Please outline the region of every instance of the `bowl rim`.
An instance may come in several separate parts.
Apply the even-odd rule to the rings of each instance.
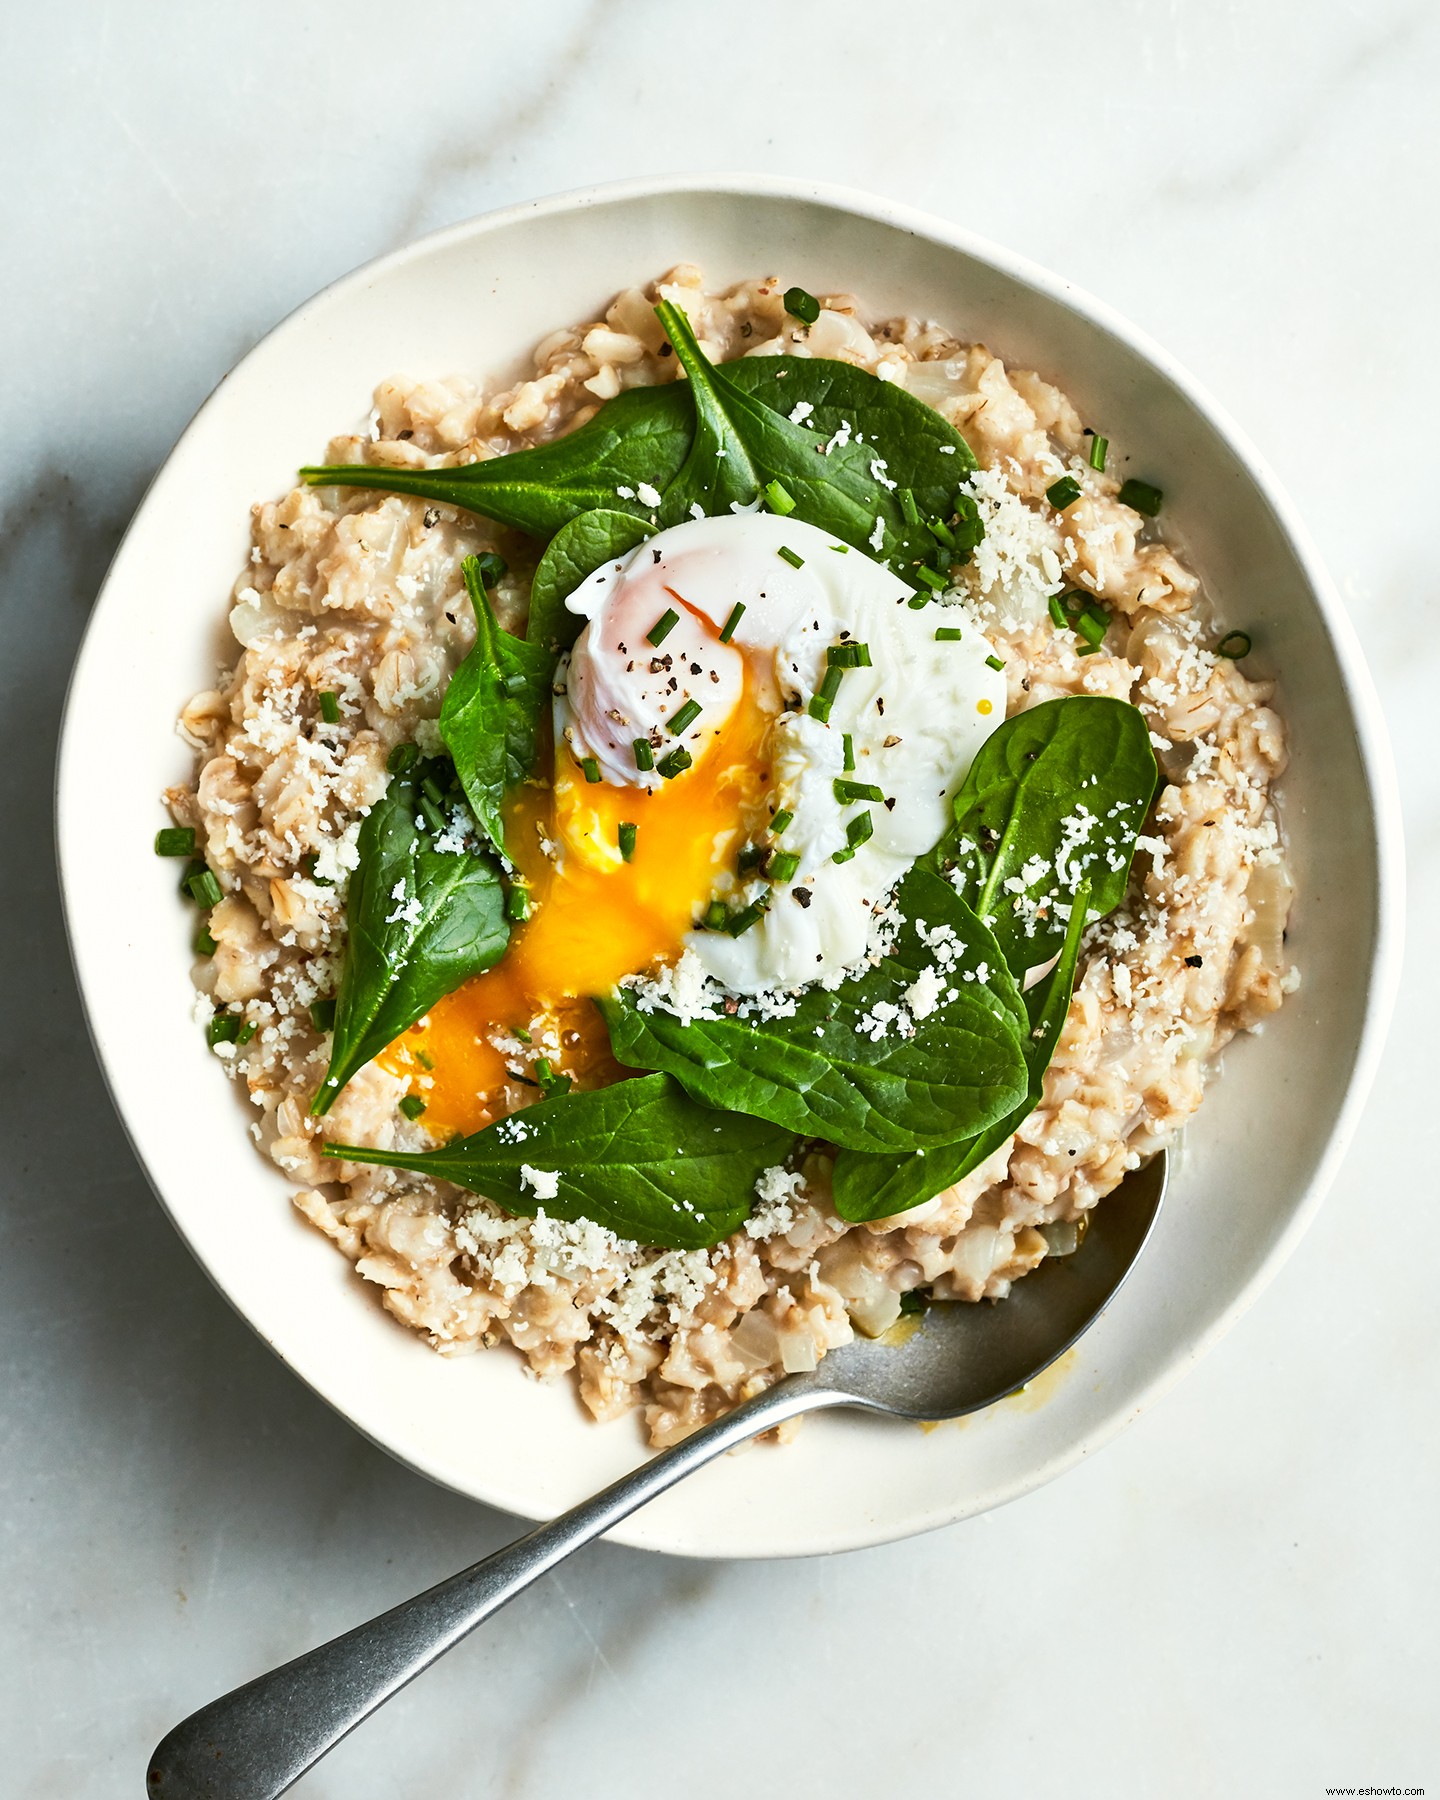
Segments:
[[[1349,709],[1369,804],[1376,873],[1376,911],[1362,1017],[1346,1089],[1312,1176],[1265,1257],[1208,1326],[1157,1368],[1132,1401],[1046,1459],[976,1503],[938,1505],[896,1527],[876,1520],[817,1539],[806,1551],[764,1540],[742,1553],[658,1542],[629,1518],[606,1536],[633,1547],[717,1560],[745,1560],[859,1549],[926,1533],[1021,1497],[1059,1476],[1112,1438],[1181,1379],[1228,1331],[1269,1285],[1311,1224],[1354,1135],[1374,1080],[1398,989],[1404,934],[1404,848],[1398,781],[1379,699],[1358,636],[1309,533],[1269,463],[1224,406],[1161,345],[1106,302],[1032,260],[935,214],[851,186],[776,174],[721,171],[631,178],[573,188],[500,207],[433,230],[353,267],[292,308],[245,350],[207,394],[147,483],[107,566],[78,645],[65,696],[57,745],[54,793],[56,863],[70,959],[92,1048],[126,1140],[166,1216],[211,1282],[256,1335],[329,1407],[394,1459],[451,1491],[480,1500],[411,1448],[403,1451],[368,1429],[285,1356],[233,1298],[217,1269],[203,1257],[153,1174],[116,1093],[82,972],[70,885],[84,870],[64,807],[70,764],[79,753],[76,693],[97,619],[118,565],[167,469],[181,456],[242,365],[279,336],[300,327],[312,314],[411,261],[457,243],[532,219],[667,196],[727,196],[819,205],[896,229],[972,258],[1102,329],[1153,367],[1204,419],[1233,452],[1290,548],[1335,652],[1339,685]]]

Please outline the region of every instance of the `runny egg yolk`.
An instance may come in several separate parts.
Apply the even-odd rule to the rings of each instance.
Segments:
[[[562,1047],[549,1061],[580,1086],[599,1086],[626,1073],[611,1057],[608,1033],[590,997],[608,993],[620,978],[677,958],[722,869],[733,864],[741,831],[763,804],[769,787],[768,744],[773,717],[757,700],[758,683],[748,661],[741,698],[693,767],[653,790],[588,782],[565,744],[556,749],[554,786],[528,785],[517,791],[507,821],[507,841],[530,895],[530,916],[514,928],[501,962],[439,1002],[378,1059],[389,1072],[406,1077],[425,1103],[424,1124],[441,1136],[475,1131],[509,1108],[499,1094],[515,1065],[491,1040],[551,1029]],[[624,862],[618,847],[621,823],[637,827],[632,860]]]

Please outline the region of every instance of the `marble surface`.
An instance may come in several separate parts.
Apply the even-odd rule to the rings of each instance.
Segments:
[[[477,4],[193,7],[76,1],[0,13],[7,92],[0,245],[6,356],[0,499],[4,1134],[0,1142],[0,1704],[5,1794],[28,1800],[139,1795],[152,1742],[193,1705],[505,1541],[513,1522],[430,1487],[367,1445],[294,1382],[207,1286],[153,1203],[106,1100],[84,1036],[57,915],[47,792],[65,675],[109,554],[152,473],[205,393],[272,323],[330,277],[431,227],[534,194],[635,173],[746,167],[846,180],[947,214],[1077,279],[1164,340],[1240,417],[1297,497],[1363,632],[1392,725],[1408,819],[1412,952],[1384,1070],[1355,1145],[1317,1225],[1269,1293],[1193,1376],[1090,1465],[1002,1512],[923,1540],[829,1560],[768,1565],[692,1565],[601,1546],[551,1578],[391,1706],[296,1789],[310,1798],[632,1796],[874,1792],[923,1782],[1001,1796],[1307,1799],[1343,1785],[1440,1786],[1436,1579],[1436,1177],[1416,1131],[1435,1111],[1434,974],[1427,938],[1440,906],[1440,774],[1433,747],[1437,647],[1433,171],[1440,156],[1440,16],[1421,0],[1064,4],[781,0],[730,36],[699,0],[552,0],[542,9]]]

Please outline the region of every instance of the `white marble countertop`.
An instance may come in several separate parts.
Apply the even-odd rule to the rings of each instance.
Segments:
[[[550,0],[545,8],[474,4],[208,7],[73,2],[4,10],[7,178],[0,193],[6,372],[0,508],[5,1094],[0,1262],[1,1789],[18,1800],[140,1796],[147,1749],[193,1705],[503,1542],[513,1523],[429,1486],[366,1444],[288,1376],[210,1289],[150,1199],[90,1059],[61,937],[49,844],[49,769],[66,670],[110,551],[149,477],[209,387],[275,320],[329,278],[427,228],[531,195],[625,174],[749,167],[844,180],[950,215],[1076,279],[1151,330],[1217,392],[1279,468],[1337,574],[1369,650],[1396,741],[1409,836],[1412,955],[1386,1062],[1359,1136],[1319,1222],[1271,1290],[1197,1373],[1090,1465],[999,1513],[926,1539],[829,1560],[768,1565],[693,1565],[603,1546],[563,1569],[413,1688],[299,1787],[312,1798],[499,1797],[871,1793],[915,1787],[1033,1797],[1309,1800],[1345,1783],[1438,1791],[1436,1176],[1411,1145],[1436,1103],[1430,930],[1440,921],[1434,317],[1440,270],[1433,177],[1440,158],[1440,14],[1415,0],[975,5],[788,0],[720,30],[721,9],[692,0]]]

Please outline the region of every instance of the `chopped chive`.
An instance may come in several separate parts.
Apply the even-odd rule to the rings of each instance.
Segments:
[[[833,543],[829,546],[833,551],[843,554],[849,553],[850,545],[839,543]]]
[[[427,796],[422,795],[419,801],[419,810],[431,832],[436,835],[442,835],[447,829],[447,822],[439,807]]]
[[[211,933],[206,923],[201,923],[195,933],[192,945],[195,956],[208,957],[213,955],[217,947],[217,941]]]
[[[1077,646],[1076,654],[1083,657],[1096,654],[1100,650],[1100,645],[1096,643],[1085,642]]]
[[[387,770],[392,774],[402,774],[410,770],[419,759],[420,751],[414,743],[399,743],[392,748],[387,759]]]
[[[688,751],[682,746],[678,746],[658,762],[657,769],[664,779],[668,780],[672,779],[692,766],[693,759]]]
[[[633,858],[638,832],[637,824],[631,822],[621,822],[618,828],[618,845],[623,862],[629,863]]]
[[[780,546],[776,553],[791,566],[798,570],[804,566],[804,559],[787,546]]]
[[[768,870],[769,878],[776,883],[789,882],[797,872],[800,865],[800,856],[792,852],[781,852],[772,856]]]
[[[791,809],[783,809],[774,815],[770,823],[770,831],[777,836],[781,835],[793,821],[794,815]]]
[[[956,538],[949,526],[939,519],[927,519],[925,523],[926,529],[942,544],[952,549],[956,547]]]
[[[929,1290],[916,1288],[908,1291],[900,1295],[900,1311],[902,1315],[911,1315],[922,1314],[927,1310],[930,1303]]]
[[[917,592],[911,596],[907,603],[910,610],[920,610],[932,602],[932,594]]]
[[[723,644],[728,644],[731,640],[736,629],[746,610],[744,603],[737,603],[732,609],[719,635],[719,641]]]
[[[822,680],[819,691],[820,695],[832,703],[837,698],[845,671],[845,665],[828,665]]]
[[[954,498],[953,509],[955,516],[954,533],[956,548],[963,561],[968,561],[970,556],[985,536],[985,527],[976,498],[961,489]]]
[[[652,747],[647,738],[637,738],[633,743],[634,758],[637,769],[643,772],[648,772],[654,769],[654,756]]]
[[[908,524],[913,526],[921,523],[921,515],[912,490],[906,488],[898,489],[897,497],[902,513]]]
[[[784,293],[783,300],[784,309],[787,313],[806,325],[812,325],[818,319],[821,309],[818,299],[799,286],[793,286]]]
[[[667,728],[670,733],[677,736],[683,734],[700,715],[702,709],[699,703],[692,698],[686,701],[667,722]]]
[[[306,877],[317,886],[331,887],[335,885],[334,881],[317,873],[318,855],[312,852],[302,858],[302,868]]]
[[[425,1050],[417,1050],[415,1054],[417,1060],[425,1071],[433,1071],[435,1065],[434,1060]],[[515,1035],[519,1035],[518,1027]]]
[[[868,645],[860,641],[828,645],[826,654],[827,668],[872,667]]]
[[[854,847],[846,847],[832,854],[831,861],[836,864],[843,864],[853,859],[856,853]]]
[[[421,792],[438,806],[444,800],[443,792],[433,776],[427,775],[421,783]]]
[[[426,1111],[426,1103],[423,1098],[416,1094],[408,1093],[398,1100],[398,1108],[405,1117],[412,1121],[418,1120]]]
[[[647,633],[646,638],[650,645],[658,647],[670,633],[679,621],[679,614],[672,608],[667,608]]]
[[[207,1042],[211,1049],[222,1043],[234,1043],[238,1038],[241,1022],[239,1015],[231,1013],[217,1013],[209,1021],[206,1029]]]
[[[917,578],[935,592],[941,592],[947,587],[948,583],[945,576],[934,570],[925,566],[919,566],[915,572]]]
[[[1088,645],[1097,648],[1101,645],[1108,630],[1110,621],[1108,616],[1100,607],[1090,606],[1074,620],[1074,627]]]
[[[1121,486],[1118,497],[1120,502],[1152,518],[1158,515],[1163,502],[1163,491],[1154,485],[1136,478],[1128,478]]]
[[[728,918],[724,928],[731,937],[738,937],[759,921],[769,909],[772,903],[772,894],[766,889],[745,907]]]
[[[1062,477],[1049,486],[1046,491],[1049,502],[1058,510],[1064,510],[1080,498],[1083,491],[1079,482],[1073,476],[1067,475]]]
[[[852,772],[856,767],[852,734],[846,733],[842,737],[843,760],[843,768],[846,773]]]
[[[958,642],[963,640],[963,629],[958,627],[940,627],[935,630],[934,636],[936,642]]]
[[[329,1033],[333,1030],[336,1012],[336,1001],[333,997],[313,1002],[309,1008],[309,1015],[314,1029],[321,1034]]]
[[[506,917],[513,922],[522,922],[529,917],[529,895],[527,889],[519,885],[512,885],[506,893],[504,907]]]
[[[737,857],[737,870],[741,875],[750,872],[764,862],[769,853],[767,846],[750,844],[742,848]]]
[[[212,908],[218,905],[224,896],[223,891],[215,874],[206,867],[199,872],[192,875],[186,880],[185,886],[193,900],[203,908]]]
[[[193,827],[168,827],[157,832],[154,842],[154,853],[163,857],[193,857],[196,844],[196,833]]]
[[[847,844],[853,850],[873,836],[874,826],[873,816],[868,810],[850,819],[847,826]]]
[[[514,671],[502,677],[502,688],[506,695],[513,698],[525,693],[528,685],[526,677],[518,671]]]
[[[1088,459],[1090,467],[1100,472],[1105,471],[1109,440],[1101,434],[1093,434],[1091,440]]]
[[[237,1046],[242,1047],[248,1044],[255,1036],[258,1028],[255,1023],[247,1021],[242,1026],[235,1040]]]
[[[1069,617],[1065,610],[1061,595],[1052,593],[1047,602],[1050,616],[1057,629],[1068,629],[1070,625]]]
[[[832,711],[833,701],[817,691],[812,697],[808,704],[807,710],[809,715],[822,723],[828,723]]]
[[[508,566],[504,559],[494,552],[486,551],[476,557],[481,584],[487,589],[495,586],[507,572]]]
[[[549,1057],[537,1057],[533,1064],[533,1072],[537,1082],[546,1098],[563,1094],[569,1091],[572,1084],[570,1076],[556,1073]]]
[[[777,479],[772,479],[763,490],[766,501],[773,512],[782,516],[787,516],[796,510],[796,502],[785,487]]]
[[[1252,650],[1253,644],[1251,635],[1241,629],[1227,633],[1215,647],[1215,654],[1231,660],[1238,660],[1247,656]]]
[[[589,756],[582,759],[580,765],[587,784],[599,784],[601,780],[601,774],[597,759],[593,756]]]
[[[996,671],[1002,670],[1006,666],[1004,660],[992,654],[986,658],[986,662],[987,666]]]
[[[716,899],[710,902],[703,917],[703,922],[706,929],[716,931],[724,929],[729,917],[729,909],[723,900]]]
[[[322,721],[331,725],[339,723],[341,716],[338,696],[335,691],[328,690],[319,692],[318,700]]]
[[[511,1027],[511,1035],[523,1043],[529,1044],[533,1042],[532,1035],[527,1027],[518,1024]],[[422,1053],[421,1059],[423,1063],[425,1059]],[[434,1066],[426,1062],[427,1067]]]
[[[836,799],[842,804],[863,800],[881,802],[884,798],[883,791],[874,784],[858,782],[836,777],[833,782],[833,789]]]

